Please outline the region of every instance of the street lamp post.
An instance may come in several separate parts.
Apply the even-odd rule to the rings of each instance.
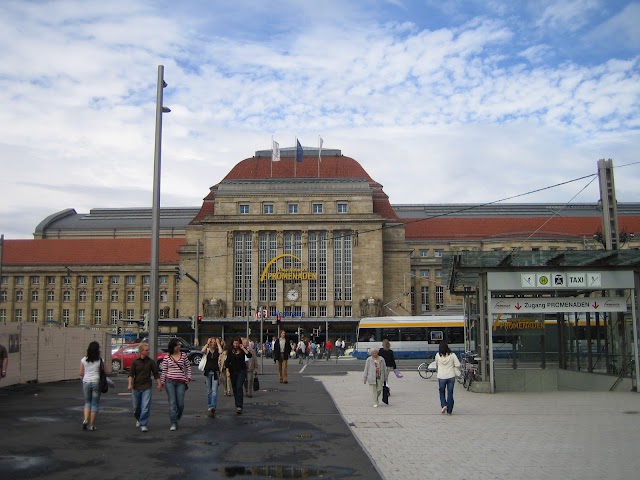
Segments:
[[[167,85],[163,78],[164,70],[164,66],[159,64],[158,69],[156,112],[155,145],[153,187],[152,222],[151,247],[150,284],[150,308],[149,331],[150,355],[153,360],[157,357],[157,341],[158,325],[159,303],[159,236],[160,202],[161,156],[162,118],[162,114],[170,112],[170,109],[163,106],[163,90]]]

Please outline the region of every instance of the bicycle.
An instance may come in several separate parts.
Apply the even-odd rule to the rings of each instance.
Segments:
[[[432,366],[434,362],[434,360],[421,363],[417,368],[417,370],[419,374],[422,378],[427,379],[431,378],[436,370],[435,366]]]

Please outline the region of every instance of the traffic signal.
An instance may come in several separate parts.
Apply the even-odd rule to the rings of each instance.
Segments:
[[[122,328],[121,326],[117,326],[116,330],[117,334],[117,335],[121,335],[122,333]]]
[[[198,315],[197,318],[198,323],[200,323],[201,322],[203,317],[201,316],[203,315]]]
[[[277,315],[276,319],[276,323],[279,324],[280,324],[281,320],[281,316],[279,315]]]

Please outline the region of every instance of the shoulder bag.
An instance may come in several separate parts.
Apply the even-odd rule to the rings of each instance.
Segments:
[[[104,365],[102,359],[100,361],[100,371],[99,388],[102,393],[107,393],[109,388],[109,384],[108,383],[106,374],[104,369]]]
[[[202,357],[198,365],[198,370],[200,371],[204,371],[206,366],[209,352],[207,351]]]

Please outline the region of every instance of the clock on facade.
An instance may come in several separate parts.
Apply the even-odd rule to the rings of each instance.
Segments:
[[[289,301],[294,301],[298,300],[299,296],[299,292],[297,289],[293,288],[292,288],[287,291],[286,296]]]

